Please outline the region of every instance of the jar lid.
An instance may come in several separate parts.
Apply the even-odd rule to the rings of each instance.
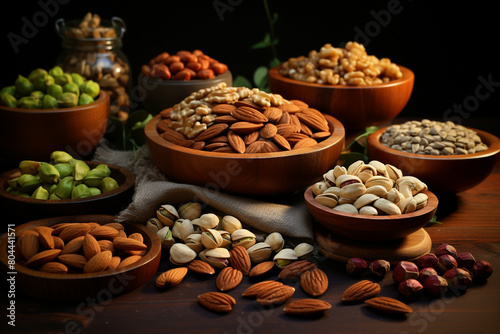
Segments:
[[[58,19],[55,23],[55,28],[58,35],[63,39],[76,39],[86,41],[102,41],[113,40],[118,38],[122,38],[126,30],[125,22],[120,17],[112,17],[111,20],[101,20],[99,26],[94,28],[91,27],[81,28],[81,20],[76,20],[66,21],[63,19]]]

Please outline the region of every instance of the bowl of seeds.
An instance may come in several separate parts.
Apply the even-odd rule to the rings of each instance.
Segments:
[[[398,167],[406,174],[414,175],[423,181],[435,192],[447,193],[446,192],[456,193],[464,191],[474,187],[486,179],[493,169],[497,161],[500,150],[500,139],[494,135],[484,131],[459,125],[449,121],[445,122],[425,119],[404,122],[379,129],[368,137],[368,152],[370,159],[378,160]]]

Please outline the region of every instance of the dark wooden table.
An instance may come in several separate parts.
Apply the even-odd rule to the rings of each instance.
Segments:
[[[493,265],[494,273],[485,284],[475,284],[462,295],[449,294],[439,299],[424,297],[407,302],[414,310],[413,314],[402,317],[388,317],[373,312],[363,305],[344,305],[340,303],[341,294],[350,285],[360,280],[347,275],[343,264],[324,258],[317,259],[318,266],[328,274],[330,286],[321,299],[331,303],[332,307],[324,316],[312,319],[297,319],[283,314],[282,307],[270,308],[261,308],[252,300],[242,298],[241,294],[252,282],[245,276],[239,287],[229,292],[238,302],[230,313],[223,315],[213,313],[199,306],[196,301],[199,294],[209,291],[216,291],[215,277],[201,278],[188,274],[181,284],[170,289],[161,291],[154,286],[154,280],[127,294],[109,299],[90,298],[78,302],[60,303],[37,300],[17,294],[15,298],[16,306],[16,327],[8,326],[6,286],[2,286],[2,307],[1,332],[46,333],[245,333],[366,333],[374,334],[402,333],[494,333],[500,329],[500,166],[498,163],[492,174],[478,186],[466,192],[439,197],[438,219],[441,223],[425,227],[433,242],[433,250],[442,243],[450,243],[460,251],[469,251],[479,260],[487,260]],[[378,283],[383,287],[380,295],[401,298],[392,281],[390,274]],[[158,274],[172,267],[165,255],[161,262]],[[307,297],[297,282],[290,282],[297,289],[293,298]],[[276,273],[269,278],[278,278]]]

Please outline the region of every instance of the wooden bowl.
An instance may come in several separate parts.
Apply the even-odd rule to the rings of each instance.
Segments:
[[[157,272],[161,256],[161,244],[159,238],[143,225],[128,223],[123,223],[127,235],[137,232],[142,234],[145,243],[148,247],[146,254],[138,261],[121,269],[111,270],[95,273],[74,273],[60,274],[43,272],[24,266],[20,263],[16,263],[15,270],[15,279],[16,291],[32,297],[50,300],[65,301],[80,301],[85,302],[88,298],[109,299],[113,296],[128,292],[141,286],[151,279]],[[83,215],[79,216],[73,216],[55,217],[32,221],[16,227],[15,233],[37,226],[50,226],[64,222],[84,223],[91,222],[102,224],[110,223],[115,221],[115,217],[107,215]],[[14,236],[14,231],[10,230],[0,238],[0,261],[7,273],[14,271],[9,266],[9,247],[13,241],[9,241],[9,236]]]
[[[374,216],[346,213],[334,210],[319,203],[315,200],[312,191],[312,185],[305,191],[304,196],[307,208],[316,221],[333,233],[349,239],[361,241],[372,241],[374,242],[392,240],[403,238],[415,232],[427,224],[435,214],[438,204],[438,199],[432,192],[428,191],[424,192],[428,197],[428,203],[424,208],[410,213],[398,215],[382,215]]]
[[[496,136],[480,130],[474,129],[482,140],[489,148],[482,152],[472,154],[443,156],[436,156],[408,153],[389,148],[381,144],[380,139],[387,128],[382,128],[371,134],[368,138],[368,153],[370,160],[378,160],[384,163],[391,164],[402,170],[403,174],[415,176],[427,184],[428,188],[436,193],[456,193],[464,191],[474,187],[486,179],[493,169],[498,159],[498,154],[500,151],[500,140]]]
[[[181,101],[192,93],[204,88],[211,87],[224,82],[225,82],[229,88],[233,84],[231,72],[229,70],[224,73],[217,76],[211,79],[201,80],[202,79],[185,81],[175,80],[166,80],[140,75],[138,76],[139,94],[144,107],[151,114],[155,115],[164,109],[173,106]]]
[[[101,90],[99,97],[92,103],[80,106],[55,109],[35,109],[15,108],[0,106],[0,150],[4,160],[18,164],[23,159],[37,160],[45,160],[53,151],[60,150],[66,151],[74,156],[87,157],[103,137],[106,129],[110,110],[110,98],[108,93]]]
[[[156,127],[160,119],[160,115],[153,118],[145,127],[145,136],[150,155],[154,165],[172,181],[207,187],[216,191],[223,191],[236,194],[261,196],[286,194],[304,189],[334,166],[344,146],[345,131],[341,123],[333,117],[326,115],[332,135],[314,146],[288,151],[269,153],[248,154],[211,152],[182,147],[167,141],[158,134]]]
[[[5,212],[15,216],[17,221],[27,222],[31,220],[44,218],[70,215],[89,214],[103,214],[116,215],[130,203],[134,192],[135,176],[132,172],[125,168],[114,165],[101,162],[91,161],[86,161],[91,169],[100,164],[107,164],[111,171],[111,177],[118,181],[119,187],[109,192],[87,198],[75,199],[47,200],[42,200],[24,197],[12,194],[6,191],[7,187],[7,181],[21,174],[18,168],[0,174],[0,209]]]
[[[329,85],[303,82],[282,76],[279,72],[280,65],[270,69],[268,76],[271,92],[283,95],[290,99],[297,99],[305,102],[311,106],[335,117],[342,123],[347,131],[360,130],[373,125],[378,125],[388,122],[393,119],[401,112],[408,102],[412,92],[414,83],[414,73],[406,67],[399,66],[403,74],[402,78],[383,84],[368,86],[355,86]]]

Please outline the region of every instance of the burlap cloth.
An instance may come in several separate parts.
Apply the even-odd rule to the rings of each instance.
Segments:
[[[115,151],[110,149],[105,141],[96,149],[94,160],[110,163],[127,168],[136,175],[135,192],[130,205],[118,214],[118,221],[125,221],[142,224],[146,223],[148,219],[156,217],[156,210],[163,204],[170,204],[175,205],[191,201],[196,201],[226,214],[235,216],[242,222],[244,226],[257,234],[260,240],[264,234],[279,232],[292,243],[303,242],[314,243],[313,223],[304,201],[303,191],[277,199],[261,199],[238,196],[194,185],[171,182],[155,167],[150,158],[146,146],[134,152],[128,151]]]

